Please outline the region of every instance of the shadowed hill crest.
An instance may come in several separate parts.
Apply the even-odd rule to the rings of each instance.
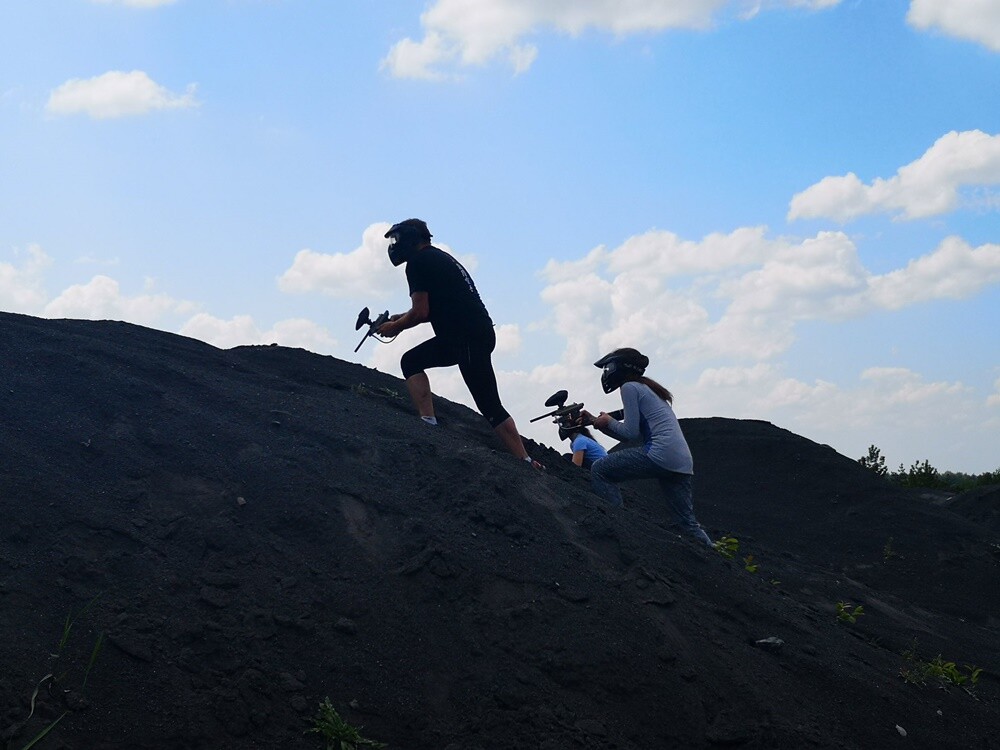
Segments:
[[[681,420],[696,459],[696,512],[711,535],[738,537],[741,551],[732,561],[696,547],[672,532],[653,492],[641,484],[625,489],[626,510],[612,511],[591,494],[585,474],[542,445],[529,447],[549,468],[538,473],[502,452],[486,422],[465,407],[439,400],[443,428],[431,429],[415,418],[400,379],[329,357],[273,346],[219,350],[197,341],[122,323],[40,319],[0,313],[0,510],[0,605],[2,612],[1,739],[17,749],[65,712],[39,748],[274,748],[319,746],[304,730],[325,696],[368,736],[407,750],[443,748],[879,747],[900,740],[899,725],[917,746],[993,747],[997,736],[998,539],[989,524],[890,486],[835,451],[763,422],[711,419]],[[899,674],[938,655],[985,669],[974,691],[913,685]],[[855,624],[837,620],[838,601],[865,607]],[[90,666],[87,658],[100,633],[104,646]]]

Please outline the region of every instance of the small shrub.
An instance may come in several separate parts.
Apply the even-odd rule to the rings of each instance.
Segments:
[[[873,444],[869,447],[867,456],[858,459],[860,465],[870,470],[878,476],[886,477],[889,471],[886,466],[884,457],[881,456],[879,449]]]
[[[851,624],[855,624],[859,618],[865,614],[862,605],[853,606],[849,603],[839,601],[836,605],[837,615],[838,621],[847,622]]]
[[[332,705],[328,696],[319,706],[317,713],[313,720],[314,726],[305,732],[320,734],[326,743],[326,750],[357,750],[361,748],[385,748],[385,744],[362,737],[359,730],[364,728],[356,728],[345,722]]]
[[[907,471],[901,463],[897,473],[892,477],[903,486],[934,489],[943,487],[944,483],[940,476],[939,471],[926,460],[922,462],[914,462]]]
[[[907,658],[914,665],[908,669],[904,667],[900,670],[900,674],[906,682],[919,685],[924,685],[929,681],[936,681],[960,687],[976,686],[983,669],[970,665],[965,665],[964,670],[959,668],[953,661],[945,661],[939,653],[933,660],[926,662],[921,661],[913,655]]]
[[[359,395],[371,397],[387,397],[396,400],[402,400],[403,397],[395,391],[389,388],[381,386],[369,386],[363,383],[352,386],[352,390]]]
[[[745,570],[751,573],[755,573],[758,571],[759,565],[753,562],[754,559],[752,554],[743,558]]]
[[[728,559],[734,559],[738,553],[739,549],[739,543],[738,539],[730,536],[724,536],[713,543],[713,547],[724,557]]]

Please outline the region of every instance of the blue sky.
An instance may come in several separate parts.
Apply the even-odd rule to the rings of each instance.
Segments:
[[[425,326],[355,354],[354,318],[362,306],[399,312],[408,306],[402,270],[388,264],[382,234],[388,224],[415,215],[427,221],[438,243],[468,263],[498,327],[500,393],[524,434],[551,445],[558,442],[549,422],[528,423],[552,392],[563,387],[593,411],[617,405],[601,392],[593,361],[612,347],[635,346],[651,356],[649,374],[674,390],[678,415],[764,419],[856,458],[876,443],[892,468],[926,459],[941,470],[979,472],[1000,468],[1000,2],[985,0],[443,0],[386,3],[289,0],[12,0],[0,6],[0,309],[41,316],[123,320],[199,338],[220,347],[278,342],[399,373],[399,354],[429,334]],[[469,403],[457,371],[431,373],[436,392]]]

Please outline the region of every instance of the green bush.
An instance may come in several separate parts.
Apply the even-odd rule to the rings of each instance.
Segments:
[[[916,462],[906,471],[901,463],[898,472],[892,476],[899,483],[904,486],[936,489],[946,487],[938,471],[926,459],[922,462]]]
[[[869,446],[867,457],[858,458],[858,462],[864,467],[870,470],[878,476],[884,477],[888,475],[888,470],[885,463],[885,459],[881,455],[879,448],[873,444]]]
[[[317,713],[313,720],[314,726],[305,732],[320,734],[326,743],[326,750],[357,750],[361,748],[385,748],[385,744],[362,737],[359,729],[352,726],[343,720],[339,713],[335,710],[327,697],[319,706]]]

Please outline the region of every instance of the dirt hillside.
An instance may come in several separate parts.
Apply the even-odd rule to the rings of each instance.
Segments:
[[[35,748],[87,750],[157,748],[321,748],[318,737],[304,733],[325,696],[365,736],[402,750],[745,748],[1000,748],[1000,547],[995,490],[939,503],[882,482],[846,456],[765,422],[716,418],[681,420],[696,459],[696,512],[712,537],[735,536],[740,548],[732,560],[678,538],[650,486],[628,486],[624,511],[609,509],[590,491],[587,476],[544,445],[529,448],[548,468],[540,473],[504,453],[483,419],[463,406],[439,401],[440,429],[415,419],[400,379],[330,357],[273,346],[220,350],[198,341],[122,323],[39,319],[0,312],[0,745],[18,750],[58,720]],[[838,603],[864,609],[852,621],[838,618]],[[973,686],[968,665],[983,668]]]

